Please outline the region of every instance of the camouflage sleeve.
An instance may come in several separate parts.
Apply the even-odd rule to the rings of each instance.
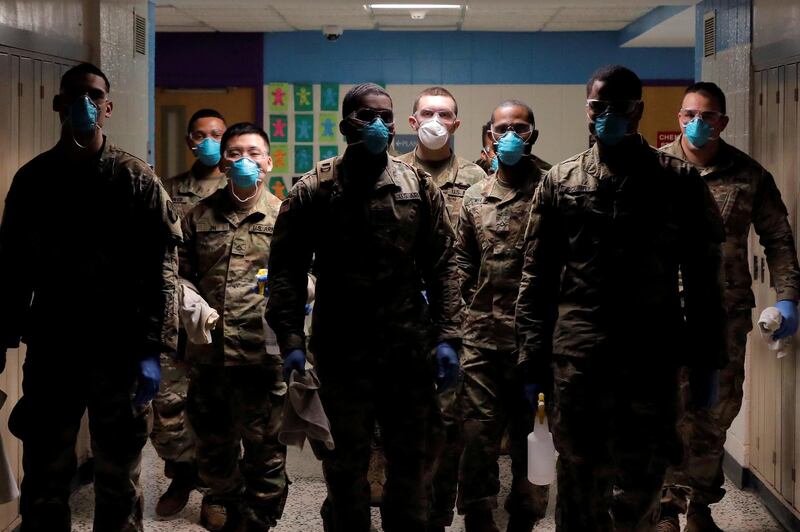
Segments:
[[[0,230],[0,349],[17,348],[24,330],[24,321],[29,312],[33,289],[33,281],[30,277],[32,270],[26,263],[25,259],[31,255],[26,248],[31,239],[26,236],[28,224],[25,219],[27,210],[22,203],[21,183],[23,179],[21,170],[14,178],[6,199]]]
[[[182,218],[181,223],[182,238],[177,247],[178,253],[179,276],[196,286],[198,284],[197,265],[195,238],[195,218],[194,214],[197,207],[191,210]]]
[[[753,209],[753,222],[755,230],[759,237],[761,245],[765,248],[771,279],[777,293],[777,300],[787,299],[797,301],[800,297],[800,268],[798,264],[798,258],[791,227],[787,218],[787,210],[774,180],[770,173],[765,171],[755,195]]]
[[[177,246],[182,239],[182,235],[177,212],[158,178],[144,179],[143,196],[147,235],[142,244],[140,289],[139,293],[141,314],[141,327],[143,341],[141,357],[151,356],[155,353],[174,353],[177,345],[177,289],[178,267]]]
[[[312,194],[305,179],[300,181],[292,188],[287,199],[282,203],[277,217],[271,242],[268,283],[269,297],[265,312],[266,321],[276,334],[281,351],[284,355],[295,349],[306,350],[304,328],[305,316],[304,311],[308,295],[308,273],[311,267],[313,254],[313,243]]]
[[[552,357],[551,351],[553,329],[557,312],[561,273],[565,260],[566,235],[559,220],[555,180],[558,175],[552,170],[542,181],[535,192],[524,237],[524,251],[522,273],[516,306],[515,325],[519,350],[518,365],[541,369],[548,366]]]
[[[719,210],[712,194],[698,173],[693,171],[686,176],[687,187],[677,193],[683,203],[684,213],[680,236],[680,268],[683,287],[683,301],[688,337],[692,343],[692,354],[686,357],[685,364],[690,367],[722,368],[727,361],[726,346],[726,312],[724,306],[724,289],[721,250],[721,245],[725,238],[724,226]]]
[[[465,198],[460,210],[455,253],[462,298],[467,305],[471,302],[475,291],[480,268],[481,256],[473,218],[467,207],[469,198]]]
[[[439,188],[429,179],[424,179],[430,215],[417,254],[417,262],[420,267],[428,296],[430,314],[434,329],[434,338],[437,344],[446,341],[457,347],[461,341],[461,322],[463,305],[459,288],[458,271],[454,250],[455,236],[446,209],[444,196]]]

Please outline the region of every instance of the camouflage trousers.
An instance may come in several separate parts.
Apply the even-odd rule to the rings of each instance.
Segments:
[[[463,448],[460,385],[461,377],[459,383],[436,394],[436,408],[432,410],[431,438],[426,473],[429,477],[427,482],[430,508],[429,525],[449,527],[453,522],[458,486],[458,468]],[[369,478],[379,479],[385,482],[385,467],[386,463],[380,431],[380,427],[376,425],[375,436],[372,443],[372,454],[369,467]]]
[[[186,414],[186,406],[189,383],[188,370],[168,355],[161,355],[161,383],[159,392],[153,402],[153,427],[150,436],[151,441],[159,457],[168,463],[194,463],[194,437],[188,422]]]
[[[527,478],[527,436],[533,429],[535,413],[523,394],[522,382],[516,374],[517,361],[516,352],[490,350],[464,345],[462,359],[463,383],[464,451],[460,463],[458,508],[461,515],[476,510],[494,510],[498,504],[497,499],[500,488],[498,460],[501,439],[505,429],[509,427],[512,474],[512,483],[510,492],[505,502],[506,512],[534,520],[544,517],[548,503],[549,487],[532,485]]]
[[[680,455],[680,447],[675,427],[677,415],[678,387],[677,368],[657,364],[661,353],[646,357],[639,353],[639,362],[621,364],[615,352],[593,353],[593,360],[557,355],[555,359],[554,405],[552,431],[559,456],[557,466],[557,485],[556,530],[560,532],[625,531],[651,531],[659,519],[661,488],[667,466],[676,462]]]
[[[317,367],[321,381],[320,397],[331,426],[335,447],[332,451],[315,443],[314,450],[322,461],[328,496],[321,511],[326,532],[368,532],[370,528],[370,493],[367,475],[375,421],[380,424],[387,464],[387,475],[381,508],[382,525],[385,532],[424,532],[427,526],[428,502],[426,487],[426,468],[430,455],[432,409],[435,405],[433,371],[422,350],[383,345],[380,353],[353,353],[351,348],[333,349],[328,346],[316,351]]]
[[[666,510],[682,513],[687,511],[687,499],[703,505],[719,502],[725,494],[722,465],[727,431],[742,406],[745,371],[745,355],[747,335],[752,328],[751,311],[729,312],[728,319],[727,344],[728,364],[719,374],[719,400],[710,410],[690,411],[684,408],[689,399],[688,378],[683,374],[681,381],[681,402],[684,407],[678,425],[684,448],[684,457],[681,465],[668,469],[661,506]]]
[[[284,398],[276,392],[283,389],[281,365],[255,365],[235,366],[197,365],[192,368],[188,396],[187,413],[196,437],[196,457],[199,478],[207,487],[207,497],[210,502],[235,509],[247,519],[273,527],[282,514],[288,491],[288,479],[285,471],[286,447],[278,441]],[[244,452],[240,461],[240,450],[243,446]]]
[[[95,461],[94,478],[95,500],[94,532],[142,532],[142,498],[139,483],[141,451],[147,440],[150,408],[133,408],[132,397],[135,391],[138,369],[134,360],[123,366],[113,354],[106,353],[97,359],[64,357],[63,347],[59,351],[29,347],[24,369],[23,395],[11,413],[8,428],[22,441],[24,478],[21,487],[20,512],[22,519],[21,532],[69,532],[71,528],[71,515],[69,506],[70,484],[77,467],[75,447],[82,417],[88,408],[91,447]],[[108,359],[113,359],[118,366],[111,366]]]

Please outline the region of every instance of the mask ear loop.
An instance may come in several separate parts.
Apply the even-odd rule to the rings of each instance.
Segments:
[[[234,198],[241,203],[245,203],[250,200],[254,198],[259,192],[258,181],[264,181],[260,178],[258,178],[255,188],[254,193],[246,198],[239,198],[235,191],[232,185],[230,191]]]

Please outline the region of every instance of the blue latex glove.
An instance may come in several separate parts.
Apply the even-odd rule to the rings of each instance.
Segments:
[[[294,349],[288,353],[284,359],[283,366],[283,372],[284,380],[287,384],[289,382],[292,371],[296,370],[301,375],[305,375],[305,371],[306,357],[304,351],[300,349]]]
[[[708,409],[712,407],[718,400],[719,388],[719,370],[715,369],[695,368],[689,369],[689,382],[691,394],[691,406],[695,408]]]
[[[306,304],[305,307],[304,312],[305,310],[305,315],[309,315],[312,313],[313,309],[312,305],[310,304]]]
[[[142,359],[139,363],[139,373],[137,387],[135,395],[134,402],[137,407],[143,406],[149,402],[155,397],[159,390],[161,376],[160,359],[159,354]]]
[[[773,340],[779,340],[783,338],[794,336],[798,329],[798,312],[796,302],[791,300],[781,300],[776,303],[775,306],[779,311],[783,319],[780,327],[772,336]]]
[[[538,410],[538,397],[541,390],[539,385],[534,383],[529,383],[524,385],[523,392],[526,399],[534,410]]]
[[[435,354],[437,365],[437,371],[436,382],[439,390],[444,390],[455,384],[457,380],[459,371],[459,362],[457,352],[446,342],[442,342],[436,346]]]

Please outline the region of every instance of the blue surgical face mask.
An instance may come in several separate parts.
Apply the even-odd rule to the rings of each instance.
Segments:
[[[249,189],[256,186],[261,170],[257,163],[251,159],[244,157],[233,162],[228,168],[226,175],[239,189]]]
[[[494,158],[493,156],[491,163],[490,168],[492,172],[497,172],[499,163],[498,161],[498,157],[496,155]]]
[[[517,164],[524,154],[525,148],[525,142],[522,138],[512,131],[507,131],[496,143],[495,151],[500,162],[507,166],[513,166]]]
[[[684,129],[686,136],[691,144],[697,148],[701,148],[708,143],[714,130],[714,128],[709,125],[698,116],[697,116],[684,126]]]
[[[88,96],[84,95],[76,100],[70,107],[69,112],[69,120],[72,131],[77,134],[86,135],[93,133],[97,127],[98,108]]]
[[[221,157],[220,150],[220,142],[217,141],[207,136],[202,142],[194,147],[193,151],[198,160],[204,165],[208,167],[212,167],[217,165]]]
[[[613,113],[605,113],[595,118],[594,122],[595,126],[595,132],[598,139],[601,143],[607,146],[614,146],[620,143],[628,132],[629,125],[629,121],[627,117]]]
[[[369,152],[376,155],[384,152],[387,148],[391,134],[389,129],[380,117],[376,117],[373,121],[366,125],[361,130],[361,138],[365,146]]]

